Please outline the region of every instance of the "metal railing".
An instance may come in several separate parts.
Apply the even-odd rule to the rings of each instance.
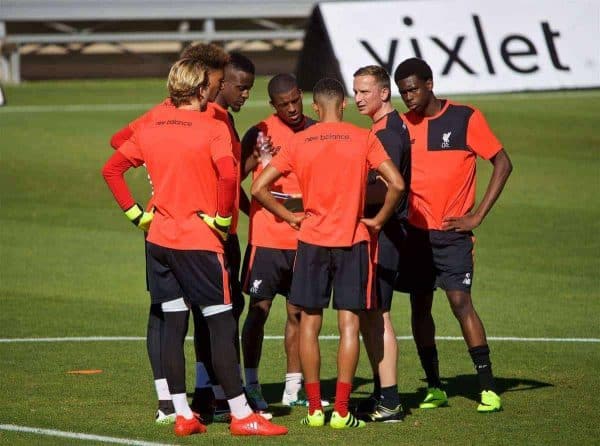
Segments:
[[[223,1],[205,0],[84,0],[0,0],[0,78],[17,83],[21,81],[20,58],[22,48],[27,45],[58,45],[69,51],[69,44],[87,44],[104,43],[118,45],[124,43],[147,42],[182,42],[203,41],[208,42],[297,40],[304,37],[304,19],[308,18],[317,0],[229,0]],[[131,29],[133,22],[143,24],[143,30],[121,31],[118,24],[123,24],[122,29]],[[162,30],[166,21],[174,24],[172,31]],[[106,23],[110,23],[112,31],[102,31]],[[195,22],[198,29],[191,29],[190,22]]]

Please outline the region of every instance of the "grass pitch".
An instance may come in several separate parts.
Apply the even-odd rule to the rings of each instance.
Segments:
[[[476,272],[472,296],[490,336],[529,338],[595,338],[596,342],[490,341],[495,372],[506,410],[488,416],[476,414],[477,381],[463,341],[439,340],[441,370],[450,398],[450,407],[429,412],[416,409],[425,384],[412,340],[401,340],[398,382],[403,402],[411,412],[403,424],[374,425],[352,432],[300,427],[303,409],[287,410],[279,405],[285,366],[282,340],[266,340],[260,372],[266,396],[278,416],[276,420],[290,428],[289,436],[276,439],[238,439],[230,437],[224,424],[211,424],[209,434],[180,439],[173,436],[171,428],[154,426],[155,397],[143,340],[0,343],[0,424],[32,427],[137,440],[177,444],[479,444],[598,444],[598,396],[600,388],[596,370],[600,364],[599,235],[600,138],[597,128],[600,91],[591,91],[457,97],[482,109],[516,166],[502,197],[477,233]],[[100,168],[111,153],[108,143],[111,134],[165,96],[163,80],[41,82],[6,88],[8,105],[0,109],[0,303],[0,339],[108,336],[144,336],[148,302],[145,291],[142,235],[125,220],[100,176]],[[249,103],[235,118],[240,133],[270,113],[266,98],[265,79],[258,80]],[[0,427],[0,444],[102,444],[99,440],[91,441],[4,430]],[[461,336],[442,293],[437,294],[433,310],[439,336]],[[335,384],[335,340],[322,340],[324,395],[332,396]],[[407,296],[398,294],[392,312],[398,336],[411,334]],[[355,382],[354,398],[367,395],[371,389],[369,368],[363,351]],[[267,336],[283,335],[284,301],[278,298],[266,328]],[[144,202],[149,191],[142,168],[127,174],[137,199]],[[481,162],[479,167],[479,193],[483,192],[490,172],[489,162]],[[323,334],[336,334],[335,313],[326,312]],[[349,104],[346,118],[366,127],[370,123]],[[188,388],[193,384],[193,350],[188,342]],[[95,375],[70,375],[68,370],[101,369],[103,373]],[[245,247],[247,219],[243,217],[238,232]]]

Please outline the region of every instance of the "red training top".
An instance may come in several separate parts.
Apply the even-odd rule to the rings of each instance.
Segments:
[[[296,250],[298,233],[286,222],[278,218],[268,211],[256,200],[252,198],[249,220],[249,232],[248,243],[253,246],[257,246],[278,249]],[[265,136],[270,136],[273,147],[286,147],[297,132],[280,119],[277,115],[273,114],[250,129],[244,138],[245,143],[247,138],[252,138],[252,147],[254,146],[258,132],[262,131]],[[288,194],[300,194],[300,188],[295,172],[289,172],[271,185],[270,190]],[[262,171],[263,167],[260,161],[251,174],[254,181]],[[309,118],[305,117],[305,128],[315,122]]]
[[[210,215],[215,215],[217,211],[217,187],[218,177],[216,164],[220,159],[233,156],[229,130],[226,125],[197,111],[184,110],[167,107],[158,107],[149,113],[147,119],[131,138],[120,147],[119,151],[136,167],[145,164],[153,180],[155,215],[148,234],[148,241],[167,248],[205,250],[223,253],[223,245],[218,236],[196,215],[200,211]],[[229,203],[230,210],[234,203]]]
[[[341,122],[329,123],[318,123],[295,135],[288,146],[284,147],[271,161],[271,165],[283,174],[294,172],[298,179],[303,198],[304,209],[307,217],[302,223],[297,238],[303,242],[325,247],[348,247],[362,241],[368,241],[370,237],[366,226],[360,223],[363,213],[368,169],[377,169],[382,162],[390,159],[382,145],[373,133],[349,123]]]
[[[465,215],[474,207],[476,182],[476,155],[488,160],[496,155],[503,147],[492,132],[481,112],[475,108],[446,101],[438,115],[430,117],[423,117],[411,111],[402,115],[410,133],[412,162],[409,204],[409,223],[423,229],[441,230],[443,220],[448,217],[460,217]]]

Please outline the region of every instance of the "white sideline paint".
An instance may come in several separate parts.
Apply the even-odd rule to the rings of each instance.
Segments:
[[[61,112],[105,112],[139,110],[147,110],[158,104],[145,103],[147,104],[89,104],[25,105],[10,105],[0,108],[0,114],[9,113],[38,113]],[[497,100],[518,101],[536,99],[557,99],[590,98],[600,96],[600,90],[596,90],[567,91],[528,93],[500,94],[491,94],[483,96],[472,96],[460,95],[461,102],[477,102],[489,100]],[[270,107],[266,98],[263,100],[250,100],[245,103],[244,107],[252,108],[265,107]],[[310,105],[312,100],[303,100],[304,105]]]
[[[129,439],[79,433],[69,432],[50,429],[46,429],[6,424],[0,424],[0,430],[18,432],[57,437],[93,441],[103,443],[108,443],[129,445],[138,446],[175,446],[168,444]]]
[[[124,341],[145,341],[146,337],[135,337],[115,336],[111,337],[107,336],[92,336],[90,337],[51,337],[45,338],[0,338],[0,343],[39,343],[78,342],[101,342]],[[556,342],[579,343],[600,343],[600,338],[562,338],[540,337],[523,337],[501,336],[488,336],[487,339],[491,341],[524,342]],[[459,336],[437,336],[435,340],[454,341],[463,341],[463,338]],[[339,335],[320,335],[319,340],[339,340]],[[274,335],[265,335],[264,340],[283,340],[284,336]],[[397,340],[413,340],[412,336],[397,336]],[[188,336],[186,340],[193,340],[193,337]]]

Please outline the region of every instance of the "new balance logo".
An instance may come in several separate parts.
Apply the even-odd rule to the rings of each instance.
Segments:
[[[250,292],[253,293],[257,293],[259,289],[262,282],[262,280],[257,280],[259,279],[255,280],[254,280],[251,289],[250,287]]]
[[[453,132],[446,132],[448,133],[443,133],[442,138],[442,148],[449,148],[450,146],[450,137],[452,133]]]
[[[465,277],[462,282],[465,286],[466,285],[470,286],[472,281],[471,274],[466,272]]]

